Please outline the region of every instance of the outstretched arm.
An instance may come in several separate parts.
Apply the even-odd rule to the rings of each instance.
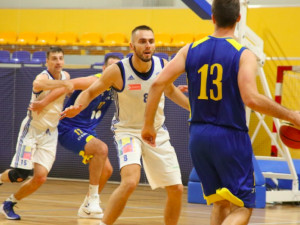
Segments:
[[[159,101],[164,90],[167,88],[167,94],[174,98],[171,94],[172,93],[176,96],[178,95],[178,91],[172,92],[172,88],[170,93],[168,93],[172,87],[172,83],[183,73],[185,72],[185,62],[188,49],[189,45],[184,46],[178,53],[166,66],[161,72],[156,79],[152,85],[149,92],[145,112],[145,121],[144,126],[142,132],[142,137],[149,145],[155,146],[155,141],[156,133],[154,127],[154,120],[158,105]],[[187,99],[181,98],[178,102],[181,106],[188,109],[188,103]]]
[[[265,96],[259,93],[257,89],[256,82],[257,63],[255,55],[249,50],[245,50],[242,54],[240,61],[238,77],[238,83],[240,92],[244,103],[250,108],[258,112],[274,117],[288,121],[292,122],[296,126],[300,128],[300,115],[298,112],[290,110],[286,108]]]
[[[67,79],[68,80],[49,80],[47,75],[45,74],[39,74],[33,82],[33,90],[34,92],[38,92],[48,90],[54,90],[52,89],[63,87],[67,89],[69,93],[70,92],[73,91],[73,85],[70,81],[70,75],[66,72],[65,72]]]
[[[175,103],[185,109],[189,111],[190,109],[189,105],[189,101],[185,94],[183,94],[183,93],[180,89],[176,87],[172,84],[170,84],[167,88],[166,86],[165,92],[164,90],[165,95]]]
[[[62,88],[58,88],[53,90],[44,98],[42,100],[38,101],[31,102],[28,108],[28,110],[34,111],[38,113],[39,114],[43,109],[45,107],[52,102],[61,96],[68,91],[67,90],[67,89],[63,87]]]
[[[87,107],[92,100],[99,95],[111,87],[113,87],[117,89],[121,89],[123,85],[123,82],[120,70],[116,64],[109,66],[104,72],[102,76],[98,79],[90,86],[87,89],[80,93],[75,102],[74,105],[71,106],[65,109],[61,114],[61,119],[65,117],[74,117]]]

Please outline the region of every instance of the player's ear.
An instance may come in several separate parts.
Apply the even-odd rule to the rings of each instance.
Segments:
[[[237,21],[238,23],[241,19],[241,15],[240,13],[237,19]]]
[[[214,25],[216,22],[214,15],[212,13],[211,17]]]

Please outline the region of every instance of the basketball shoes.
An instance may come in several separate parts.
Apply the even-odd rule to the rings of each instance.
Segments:
[[[86,196],[84,201],[80,207],[78,211],[78,216],[82,218],[87,218],[102,219],[103,215],[103,211],[100,206],[100,201],[99,196],[100,195],[96,194],[91,196]]]
[[[16,202],[8,201],[4,201],[0,207],[0,213],[2,213],[7,219],[14,220],[19,220],[21,219],[19,215],[14,212],[13,207],[15,206]]]

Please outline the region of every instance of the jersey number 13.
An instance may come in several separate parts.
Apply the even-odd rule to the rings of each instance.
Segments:
[[[200,95],[199,93],[198,99],[207,100],[210,98],[211,99],[217,101],[222,99],[222,85],[223,69],[222,65],[218,64],[214,64],[210,66],[208,64],[204,64],[198,71],[198,75],[199,73],[201,77],[200,91]],[[216,70],[216,79],[212,80],[211,79],[212,84],[216,86],[217,90],[215,93],[213,89],[211,89],[209,91],[209,95],[208,97],[207,92],[208,72],[210,76],[214,74],[214,70]]]

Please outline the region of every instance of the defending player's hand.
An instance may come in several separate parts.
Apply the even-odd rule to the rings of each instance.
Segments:
[[[43,101],[33,101],[35,102],[31,102],[28,108],[28,110],[36,112],[38,114],[40,114],[45,106],[43,103]]]
[[[178,89],[182,92],[184,93],[188,92],[188,86],[186,85],[178,85]]]
[[[149,126],[144,126],[141,133],[142,139],[151,146],[154,147],[156,147],[155,138],[156,140],[156,132],[153,126],[151,127],[152,126],[147,127]]]
[[[61,112],[60,116],[61,114],[60,120],[66,117],[71,118],[75,117],[77,115],[81,112],[82,105],[76,106],[71,105],[71,106],[67,108],[62,112]]]

